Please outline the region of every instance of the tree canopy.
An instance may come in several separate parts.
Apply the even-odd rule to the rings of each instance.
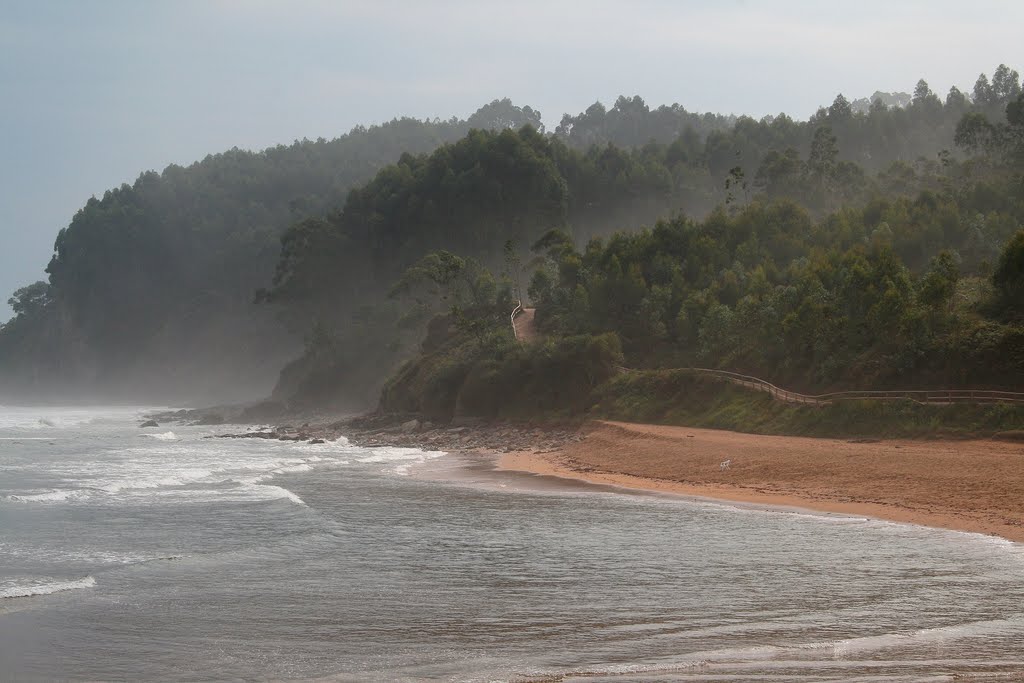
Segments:
[[[598,102],[546,132],[539,111],[499,98],[463,120],[398,119],[379,126],[359,127],[334,140],[305,140],[256,152],[229,150],[186,167],[170,166],[88,200],[57,237],[46,281],[20,288],[9,301],[16,315],[0,331],[0,373],[9,387],[107,386],[113,394],[157,385],[166,396],[262,393],[287,359],[303,353],[288,373],[296,387],[327,364],[350,384],[378,384],[399,359],[415,354],[415,339],[430,325],[408,299],[388,297],[397,281],[411,293],[455,266],[497,305],[507,283],[485,272],[510,266],[529,271],[539,326],[565,339],[614,333],[631,363],[700,363],[772,374],[809,387],[871,380],[894,384],[925,378],[959,381],[1014,336],[1019,312],[1017,236],[1023,219],[1020,177],[1024,155],[1024,100],[1018,73],[1002,64],[967,94],[954,88],[942,99],[921,79],[909,93],[876,93],[865,101],[839,95],[804,122],[782,114],[759,119],[689,112],[679,104],[652,108],[639,96],[620,96],[609,108]],[[483,340],[470,305],[444,313]],[[1018,371],[1010,360],[994,363],[1004,381]]]

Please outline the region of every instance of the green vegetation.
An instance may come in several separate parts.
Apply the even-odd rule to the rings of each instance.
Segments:
[[[1024,329],[1019,320],[1024,278],[1024,201],[1018,157],[1006,150],[1015,137],[1013,111],[1022,96],[1006,104],[1008,123],[990,124],[1004,142],[997,150],[974,147],[975,156],[959,160],[945,154],[940,168],[912,194],[883,191],[878,175],[866,195],[842,197],[839,209],[820,211],[839,191],[834,134],[821,127],[807,161],[788,153],[800,182],[791,186],[804,201],[773,196],[767,186],[740,201],[720,206],[701,221],[679,216],[657,221],[653,228],[583,240],[571,221],[536,240],[528,293],[546,341],[519,347],[496,317],[490,346],[470,345],[457,332],[406,364],[387,386],[380,406],[387,410],[417,411],[442,419],[453,414],[512,417],[584,415],[709,426],[773,433],[860,435],[972,434],[1011,430],[1024,424],[1024,409],[1005,406],[926,406],[907,401],[844,401],[816,407],[783,404],[735,386],[660,368],[714,367],[756,375],[787,387],[813,392],[846,389],[957,387],[1019,389],[1024,381]],[[580,350],[588,339],[614,340],[601,366],[610,371],[597,384],[574,376],[567,370],[582,367]],[[558,358],[544,373],[562,377],[562,389],[535,382],[541,359]],[[626,366],[651,369],[651,373],[621,375],[614,372],[620,347]],[[746,190],[742,168],[728,177],[725,190]],[[520,386],[529,386],[530,402],[516,393]],[[869,178],[863,171],[845,171],[847,177]]]
[[[466,120],[422,121],[406,118],[367,128],[360,126],[334,140],[301,141],[256,152],[233,149],[185,167],[171,165],[161,173],[145,172],[134,182],[90,199],[57,236],[46,291],[15,311],[15,318],[0,328],[0,386],[18,394],[73,394],[167,398],[250,396],[267,390],[284,362],[295,355],[303,331],[283,325],[278,311],[253,304],[254,292],[266,284],[280,255],[280,235],[295,221],[321,215],[344,201],[347,193],[404,153],[423,153],[462,137],[475,128],[540,125],[540,113],[504,100],[486,105]],[[22,300],[26,290],[18,290],[13,299]]]
[[[844,404],[816,410],[768,403],[766,397],[680,378],[666,368],[711,367],[752,374],[796,390],[974,387],[1020,389],[1024,383],[1024,102],[1018,74],[1002,65],[967,95],[953,88],[943,101],[921,80],[911,95],[878,93],[867,102],[837,98],[804,123],[782,115],[760,119],[693,114],[677,105],[652,109],[639,98],[620,97],[609,110],[598,103],[546,133],[537,112],[502,99],[484,107],[466,121],[396,121],[330,141],[304,142],[255,154],[234,150],[183,169],[174,166],[90,201],[58,237],[48,282],[23,287],[11,300],[16,316],[0,330],[0,374],[30,387],[52,381],[107,382],[176,376],[182,387],[223,382],[226,376],[283,367],[272,399],[281,405],[355,407],[380,393],[380,408],[445,420],[457,415],[510,418],[602,415],[798,433],[855,432],[873,421],[882,432],[923,433],[939,425],[955,431],[1015,428],[1016,413],[998,408],[948,410],[913,406]],[[512,338],[508,315],[520,298],[535,307],[541,341],[523,346]],[[621,364],[653,372],[644,380],[616,373]]]
[[[544,267],[534,274],[529,290],[541,329],[554,336],[618,332],[629,364],[634,367],[716,367],[754,375],[799,389],[886,388],[915,386],[963,386],[968,382],[1013,388],[1024,378],[1024,332],[1018,325],[989,318],[973,307],[956,305],[954,296],[962,276],[978,277],[986,267],[986,254],[978,256],[976,215],[989,215],[983,239],[993,245],[1005,241],[1020,222],[1019,208],[1010,213],[926,192],[914,200],[877,201],[862,209],[847,209],[816,222],[793,202],[756,202],[732,216],[719,210],[701,223],[683,219],[660,222],[652,229],[592,242],[579,252],[564,235],[553,234],[540,244],[546,255]],[[1011,267],[1000,265],[992,282],[1002,301],[1013,301]],[[1004,252],[999,264],[1015,262]]]
[[[420,413],[433,420],[448,421],[455,415],[491,418],[518,419],[539,417],[562,418],[580,415],[590,407],[594,392],[614,375],[622,357],[615,334],[594,336],[582,335],[521,346],[510,340],[508,336],[497,333],[480,342],[466,342],[450,338],[438,347],[403,365],[383,388],[380,406],[385,411]]]
[[[1024,405],[997,404],[979,405],[964,404],[925,405],[906,400],[840,401],[824,406],[786,403],[772,399],[768,394],[732,384],[719,378],[683,370],[659,370],[616,375],[596,392],[594,405],[589,414],[594,417],[617,420],[726,429],[751,433],[853,438],[862,437],[928,437],[987,436],[1019,428],[1024,422]]]

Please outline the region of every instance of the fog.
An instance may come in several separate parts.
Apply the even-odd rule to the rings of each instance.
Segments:
[[[470,127],[503,127],[477,111],[486,103],[508,97],[527,123],[541,123],[550,136],[570,115],[577,132],[561,136],[572,149],[612,143],[628,149],[644,145],[606,124],[584,131],[595,100],[611,111],[620,97],[639,93],[648,109],[679,103],[658,122],[644,122],[642,132],[667,146],[687,128],[695,129],[689,150],[669,153],[677,162],[741,116],[787,115],[802,122],[843,93],[850,102],[880,92],[909,93],[922,77],[941,101],[952,85],[969,94],[979,73],[1013,60],[1024,8],[1000,3],[868,2],[838,8],[810,2],[532,2],[498,5],[451,0],[438,3],[199,1],[157,5],[114,0],[100,4],[12,2],[0,18],[0,75],[7,95],[0,119],[6,142],[0,180],[5,192],[0,211],[0,320],[12,316],[7,295],[45,278],[58,232],[71,225],[54,266],[66,311],[35,331],[9,333],[21,346],[0,348],[17,367],[17,395],[33,387],[44,398],[60,385],[82,398],[99,388],[116,401],[146,396],[217,401],[269,394],[282,367],[308,343],[309,324],[324,312],[251,308],[254,292],[270,286],[278,258],[276,236],[291,222],[342,208],[346,194],[405,152],[424,153],[461,138]],[[560,219],[578,222],[577,240],[650,223],[666,214],[702,216],[727,198],[720,186],[726,170],[738,162],[752,183],[762,151],[729,150],[710,160],[709,177],[695,180],[662,159],[660,173],[688,189],[655,196],[653,175],[629,201],[572,208]],[[140,173],[197,162],[230,149],[260,150],[300,140],[334,140],[356,126],[371,126],[405,116],[427,121],[414,130],[372,129],[338,143],[309,143],[238,163],[255,165],[253,183],[238,177],[217,185],[235,166],[224,158],[137,184]],[[917,139],[892,159],[932,155],[951,139],[954,115],[949,113],[933,139]],[[127,182],[135,194],[86,205]],[[191,192],[214,187],[226,195],[194,202]],[[129,255],[113,272],[105,258],[119,248]],[[798,154],[807,156],[810,136],[792,138]],[[123,216],[146,206],[137,217],[120,224],[105,211]],[[477,256],[494,269],[501,263],[497,252]],[[304,163],[320,171],[287,175]]]
[[[651,104],[679,102],[692,111],[761,115],[783,111],[802,118],[843,91],[851,100],[878,91],[904,90],[924,76],[940,94],[954,84],[968,90],[980,70],[1013,59],[1024,7],[1004,2],[861,2],[850,6],[810,2],[523,2],[503,5],[457,1],[434,3],[199,1],[158,4],[113,0],[101,3],[7,1],[0,23],[0,77],[6,97],[0,117],[5,149],[0,171],[4,200],[0,207],[0,317],[7,318],[6,297],[13,289],[43,277],[55,235],[90,196],[132,180],[143,170],[190,162],[234,146],[256,149],[305,137],[334,137],[355,125],[385,121],[395,116],[466,116],[486,101],[506,96],[539,109],[550,127],[563,112],[579,112],[598,98],[609,105],[617,95],[639,93]]]

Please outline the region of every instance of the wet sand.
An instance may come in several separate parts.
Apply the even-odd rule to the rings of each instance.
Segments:
[[[989,440],[890,440],[861,442],[827,439],[754,435],[716,430],[598,421],[585,427],[586,438],[555,451],[503,453],[498,460],[501,469],[580,480],[592,483],[748,504],[778,506],[852,515],[1000,536],[1012,541],[1024,542],[1024,444]]]

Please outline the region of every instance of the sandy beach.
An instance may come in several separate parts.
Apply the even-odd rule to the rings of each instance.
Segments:
[[[910,440],[850,441],[814,438],[755,435],[716,430],[597,421],[584,427],[585,438],[547,452],[519,452],[502,454],[498,467],[602,484],[743,503],[801,508],[815,511],[846,514],[999,536],[1015,542],[1024,542],[1024,444],[989,440]]]

